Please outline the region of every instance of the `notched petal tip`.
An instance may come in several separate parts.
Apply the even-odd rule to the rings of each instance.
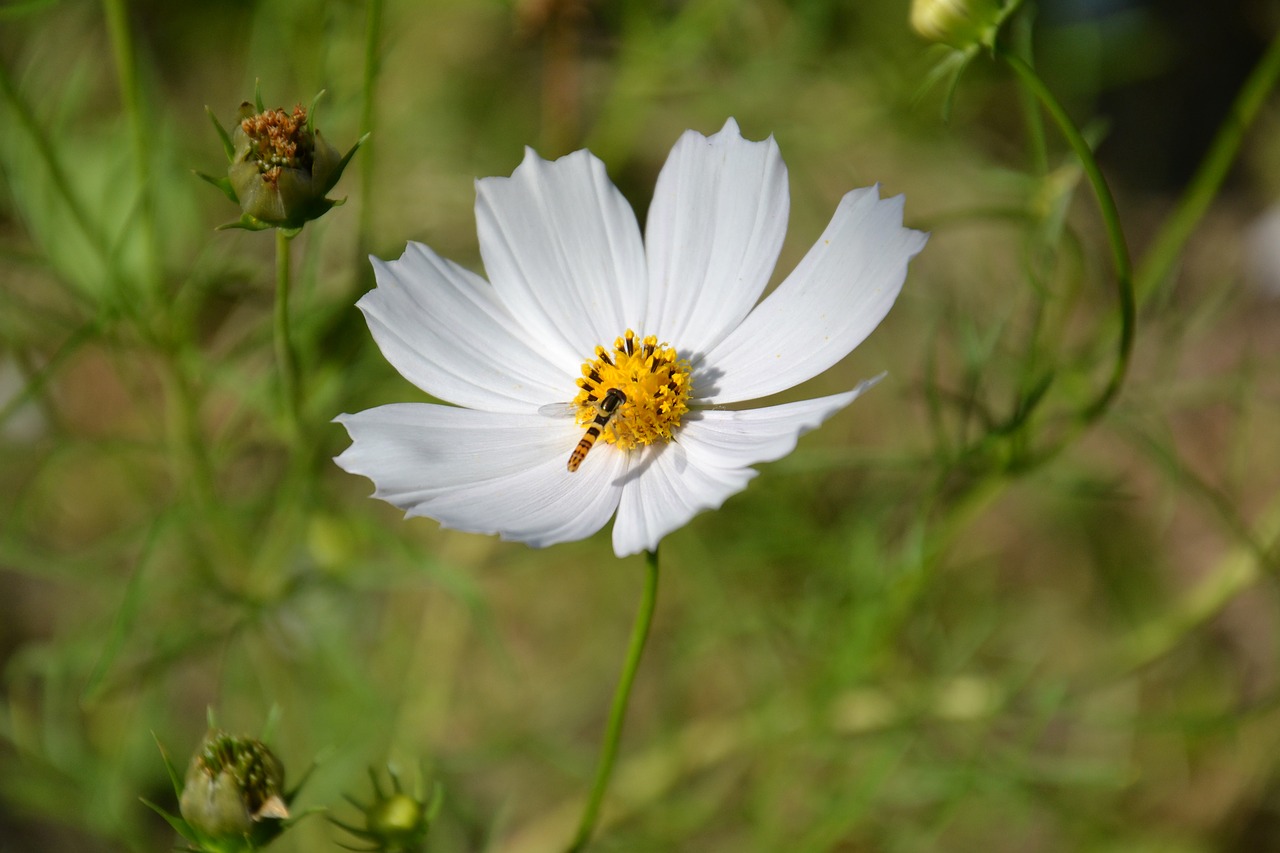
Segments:
[[[715,136],[724,135],[727,137],[733,137],[742,138],[739,125],[735,117],[730,116],[726,120],[720,131]]]
[[[902,225],[905,199],[902,195],[881,199],[879,183],[845,193],[825,231],[791,274],[706,356],[701,366],[721,372],[711,392],[699,391],[706,400],[717,404],[760,398],[798,384],[831,367],[864,340],[888,313],[906,280],[908,262],[923,249],[928,236]]]
[[[877,208],[877,212],[892,216],[893,223],[918,240],[919,246],[911,253],[912,257],[921,250],[932,233],[911,228],[905,225],[905,206],[906,198],[905,193],[900,193],[890,196],[881,196],[881,183],[877,182],[871,186],[851,190],[842,198],[842,202],[849,197],[870,194],[874,196],[873,205]]]

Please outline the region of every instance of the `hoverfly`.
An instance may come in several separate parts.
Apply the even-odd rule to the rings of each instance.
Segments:
[[[610,388],[598,405],[598,413],[593,423],[589,425],[584,435],[569,457],[567,468],[569,472],[576,472],[596,442],[604,428],[622,404],[626,402],[626,396],[622,391],[616,388]]]

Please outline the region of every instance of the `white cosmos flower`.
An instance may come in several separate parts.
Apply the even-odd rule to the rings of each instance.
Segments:
[[[530,151],[511,177],[476,181],[479,247],[490,282],[413,242],[397,261],[374,260],[377,286],[358,303],[383,354],[401,374],[431,396],[454,405],[397,403],[339,417],[354,442],[335,462],[375,482],[374,496],[453,529],[493,534],[539,547],[590,536],[615,515],[612,544],[619,557],[654,549],[664,536],[741,490],[757,473],[749,466],[778,459],[793,450],[799,437],[851,403],[872,381],[841,394],[781,405],[731,411],[719,407],[782,392],[826,370],[854,349],[884,318],[902,288],[909,260],[923,248],[928,235],[902,227],[903,197],[880,200],[877,186],[845,194],[823,235],[784,282],[760,301],[783,243],[789,207],[786,169],[774,140],[746,141],[732,118],[710,138],[689,130],[678,140],[658,178],[643,240],[632,209],[607,177],[604,165],[585,149],[549,162]],[[575,451],[589,431],[601,434],[585,460]],[[571,452],[582,465],[569,471]]]

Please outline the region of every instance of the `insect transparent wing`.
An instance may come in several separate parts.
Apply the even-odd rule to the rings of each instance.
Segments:
[[[564,417],[571,418],[576,416],[577,409],[572,402],[558,402],[543,405],[538,408],[537,413],[543,416],[560,418]]]

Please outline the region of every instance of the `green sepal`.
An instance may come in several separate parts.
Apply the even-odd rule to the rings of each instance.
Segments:
[[[942,55],[939,61],[930,69],[921,85],[916,92],[913,101],[920,102],[928,92],[944,80],[946,88],[944,94],[942,108],[942,120],[944,124],[949,124],[953,104],[960,80],[964,72],[979,53],[979,49],[975,46],[962,50],[943,45],[936,45],[936,51]]]
[[[308,110],[308,116],[306,126],[306,130],[310,133],[315,134],[315,114],[317,106],[321,99],[326,93],[327,90],[322,89],[314,96],[312,101]]]
[[[378,774],[372,766],[366,768],[375,794],[375,799],[384,799],[387,795],[383,790],[380,778]],[[388,775],[392,778],[394,792],[399,793],[401,789],[398,777],[392,768],[388,765]]]
[[[172,815],[163,808],[147,799],[143,797],[139,797],[141,802],[161,816],[177,832],[183,837],[191,841],[190,835],[193,831],[186,821],[180,817]]]
[[[227,176],[215,177],[197,170],[193,170],[194,174],[222,191],[232,203],[239,205],[239,200]]]
[[[372,132],[366,132],[340,160],[335,170],[335,175],[333,183],[335,184],[358,149],[367,141]]]
[[[238,220],[220,225],[214,229],[218,231],[237,229],[251,231],[258,231],[267,230],[276,226],[261,221],[246,213]]]
[[[207,104],[204,109],[212,122],[223,144],[225,153],[229,162],[234,161],[234,147],[230,135],[221,124],[213,110]]]
[[[182,776],[178,771],[171,761],[167,751],[153,730],[152,734],[161,755],[172,786],[176,795],[180,798],[183,791],[185,783]]]
[[[283,710],[279,704],[273,702],[269,708],[259,737],[264,743],[275,739],[275,735],[283,717]],[[304,775],[304,781],[315,768],[314,762]],[[301,787],[301,783],[295,787],[295,794],[297,789]]]
[[[978,50],[974,48],[963,52],[962,57],[950,80],[945,93],[942,110],[942,120],[944,124],[949,124],[953,106],[961,77],[972,61],[978,54]]]
[[[355,836],[365,839],[375,839],[376,836],[364,829],[358,828],[330,816],[326,816],[327,820],[334,825]]]
[[[443,805],[444,795],[443,785],[437,780],[433,786],[431,798],[427,805],[424,816],[425,821],[428,825],[433,824],[439,815]]]
[[[318,762],[313,761],[296,784],[282,795],[287,805],[292,806],[293,801],[318,767]],[[285,233],[286,237],[292,238],[298,232],[289,233],[287,229],[282,229]]]

